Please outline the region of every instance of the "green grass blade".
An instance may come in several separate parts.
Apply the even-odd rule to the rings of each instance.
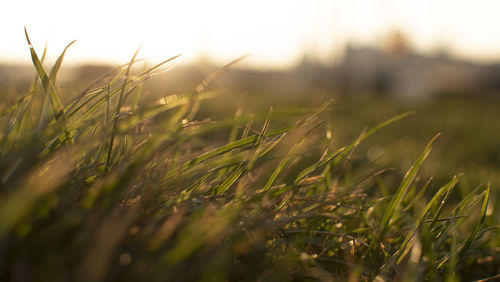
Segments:
[[[239,128],[238,126],[233,126],[230,133],[228,143],[230,143],[236,141],[238,136]],[[234,118],[235,120],[239,118],[241,116],[242,112],[241,108],[238,108],[234,116]],[[218,173],[218,178],[222,178],[227,171],[227,169],[220,169]]]
[[[233,142],[203,154],[196,158],[188,162],[189,166],[197,164],[205,160],[221,154],[225,153],[234,149],[240,148],[254,144],[258,137],[258,135],[252,135],[252,136]],[[292,127],[284,127],[284,128],[268,132],[265,136],[268,137],[272,137],[280,135],[290,130]]]
[[[422,199],[425,193],[430,186],[431,183],[433,179],[433,177],[430,177],[423,187],[422,187],[418,193],[413,199],[410,204],[409,203],[407,207],[405,207],[404,211],[406,211],[410,209],[413,205]]]
[[[476,239],[477,235],[481,228],[485,220],[489,201],[491,193],[491,185],[490,183],[487,187],[485,194],[481,211],[481,216],[480,220],[473,231],[469,236],[465,242],[463,247],[460,251],[457,256],[457,263],[461,261],[465,255],[466,252],[474,240]]]
[[[298,174],[294,182],[296,184],[300,183],[300,181],[307,177],[310,174],[315,171],[315,170],[328,164],[335,160],[337,157],[342,156],[345,151],[348,147],[344,147],[337,150],[326,155],[323,160],[313,164],[307,167],[300,172]]]
[[[258,136],[254,135],[241,140],[235,141],[223,146],[207,152],[193,159],[187,163],[185,164],[184,169],[188,168],[204,161],[215,156],[220,155],[235,149],[240,148],[250,145],[256,141]]]
[[[105,165],[105,171],[109,170],[111,163],[111,158],[113,150],[114,142],[118,125],[118,117],[122,106],[124,101],[123,101],[127,85],[130,78],[130,71],[135,60],[139,52],[141,47],[139,47],[134,54],[128,66],[123,83],[116,107],[115,113],[112,118],[113,126],[111,134],[108,145],[108,151],[106,160]]]
[[[437,134],[427,145],[424,151],[413,165],[407,172],[400,185],[385,211],[381,222],[380,233],[382,238],[389,225],[390,221],[399,208],[406,194],[410,188],[413,182],[416,177],[422,163],[428,156],[431,150],[433,144],[436,140],[440,134]]]
[[[414,114],[414,111],[410,111],[405,113],[404,113],[389,119],[379,124],[367,131],[360,135],[359,138],[346,147],[339,157],[335,159],[334,165],[337,165],[344,157],[352,152],[359,144],[378,131],[383,128],[406,117],[411,115]]]
[[[228,152],[233,150],[250,146],[255,143],[259,135],[253,135],[242,139],[238,140],[225,145],[214,149],[204,153],[188,161],[181,166],[181,171],[188,169],[204,161],[214,157]],[[273,137],[281,135],[296,127],[292,125],[268,132],[265,136],[268,137]],[[166,174],[165,179],[173,175],[171,174],[178,171],[175,169]]]
[[[294,182],[294,183],[298,183],[308,175],[318,168],[323,166],[331,162],[331,161],[335,161],[335,164],[352,151],[361,142],[381,129],[414,113],[415,112],[411,111],[399,115],[379,124],[372,128],[368,131],[361,135],[357,140],[353,142],[349,145],[327,155],[323,161],[314,164],[306,168],[300,172]],[[334,101],[329,101],[331,102],[326,103],[317,111],[312,115],[306,119],[306,121],[311,119],[324,110]]]
[[[67,45],[61,54],[56,61],[56,62],[52,68],[50,73],[49,77],[53,84],[54,85],[56,85],[56,80],[58,72],[62,64],[62,62],[66,53],[67,49],[77,41],[75,40],[73,41]]]
[[[238,180],[245,170],[244,165],[239,165],[231,175],[226,179],[224,181],[216,190],[216,195],[220,195],[227,191],[234,183]]]
[[[180,54],[179,54],[163,61],[152,67],[147,70],[143,71],[139,76],[140,77],[144,76],[150,73],[159,68],[167,63],[172,61],[180,57],[182,55]]]
[[[269,126],[273,110],[273,108],[271,107],[266,118],[263,126],[261,131],[256,140],[255,145],[255,146],[259,146],[266,133]]]
[[[111,86],[108,82],[107,88],[106,99],[105,114],[104,119],[105,117],[104,123],[106,127],[109,126],[110,120],[110,111],[111,103],[110,99],[111,91]]]
[[[195,89],[198,94],[202,93],[210,84],[218,78],[225,73],[234,65],[246,58],[249,55],[244,55],[234,60],[228,64],[224,66],[215,72],[206,77]]]
[[[438,220],[440,215],[443,210],[445,206],[445,203],[448,203],[448,199],[450,195],[457,182],[456,180],[455,183],[455,184],[453,184],[443,197],[443,198],[430,224],[428,229],[431,230],[433,230],[432,229]],[[453,177],[455,178],[451,181],[455,180],[456,177]],[[442,191],[438,191],[439,194]]]
[[[124,68],[129,64],[125,64],[115,68],[111,71],[104,75],[98,79],[78,95],[72,99],[68,106],[64,109],[64,116],[66,116],[70,113],[74,113],[76,111],[70,111],[77,106],[80,101],[91,93],[96,93],[96,88],[105,89],[105,87],[97,87],[97,84],[102,81],[106,78],[109,78],[109,80],[103,83],[112,85],[127,71]]]
[[[37,74],[34,79],[30,87],[30,89],[29,93],[32,94],[35,92],[38,85],[38,79],[39,81],[38,74]],[[43,57],[40,60],[42,64],[45,60],[47,54],[48,46],[48,42],[46,42],[42,56]]]
[[[404,113],[394,117],[377,125],[369,130],[365,133],[360,141],[362,141],[372,135],[379,130],[391,124],[409,116],[415,114],[415,112],[414,111],[410,111],[405,113]]]
[[[273,172],[273,173],[268,180],[263,189],[265,191],[269,190],[279,176],[288,166],[290,162],[292,157],[298,150],[303,144],[305,140],[305,138],[301,138],[301,140],[296,144],[293,147],[281,161]]]
[[[457,263],[457,235],[456,224],[452,222],[452,230],[451,247],[450,245],[451,251],[451,255],[449,256],[449,260],[448,267],[446,273],[446,282],[457,282],[459,281],[457,277],[457,275],[455,271]]]
[[[440,188],[427,204],[417,220],[414,227],[407,235],[398,251],[393,255],[396,257],[400,256],[397,261],[399,264],[412,248],[412,244],[409,244],[411,240],[421,226],[424,222],[426,216],[433,207],[438,204],[440,199],[445,195],[446,197],[455,186],[458,181],[458,177],[453,177],[453,179],[449,182]],[[440,207],[444,206],[445,200],[445,199],[441,201]],[[438,217],[440,209],[435,216],[435,220]]]
[[[243,139],[247,138],[251,130],[254,119],[253,121],[253,117],[254,118],[253,114],[252,114],[246,124],[243,130],[241,137],[241,139]]]
[[[58,119],[58,117],[62,108],[62,104],[61,103],[54,85],[45,71],[40,60],[39,59],[29,38],[26,28],[25,29],[25,33],[29,46],[32,60],[38,75],[42,83],[45,93],[49,96],[55,119]]]
[[[136,51],[133,56],[127,67],[127,68],[121,90],[116,107],[115,114],[113,118],[116,125],[116,117],[119,115],[121,107],[123,106],[126,91],[128,83],[129,82],[131,73],[130,72],[136,58],[141,48],[141,45]]]

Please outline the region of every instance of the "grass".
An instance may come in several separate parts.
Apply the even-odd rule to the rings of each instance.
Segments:
[[[135,54],[130,62],[117,68],[73,98],[58,92],[56,80],[67,47],[48,73],[43,66],[46,50],[41,60],[29,42],[32,58],[37,74],[29,91],[12,104],[2,105],[0,145],[0,280],[5,281],[200,281],[363,280],[402,280],[406,281],[439,280],[457,281],[493,277],[498,271],[498,227],[488,214],[492,186],[480,186],[459,198],[450,196],[461,179],[459,174],[441,186],[421,176],[421,168],[439,137],[432,138],[403,176],[388,168],[380,169],[356,157],[356,150],[395,123],[402,123],[410,113],[399,115],[364,131],[350,142],[338,146],[328,120],[334,101],[326,102],[289,122],[290,117],[281,116],[278,109],[270,109],[266,115],[253,115],[243,107],[232,117],[215,121],[204,119],[199,112],[202,101],[220,98],[217,91],[206,91],[211,82],[227,70],[229,66],[210,76],[190,93],[163,97],[154,101],[141,99],[142,85],[175,57],[151,68],[142,65]]]

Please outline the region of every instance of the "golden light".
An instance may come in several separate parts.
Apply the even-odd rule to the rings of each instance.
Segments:
[[[360,44],[378,44],[384,34],[396,29],[406,32],[416,50],[428,52],[444,46],[457,56],[487,61],[500,58],[500,31],[496,14],[500,9],[500,2],[485,0],[471,2],[446,0],[440,1],[406,1],[384,0],[374,1],[360,0],[348,1],[316,0],[236,1],[222,0],[200,1],[195,0],[181,1],[103,1],[89,0],[84,2],[54,0],[40,1],[29,0],[25,1],[8,1],[2,5],[4,13],[0,19],[1,40],[0,49],[0,62],[29,62],[27,46],[22,29],[26,25],[36,49],[41,51],[48,41],[50,58],[54,58],[73,39],[79,40],[68,53],[67,61],[71,63],[88,62],[105,62],[122,63],[128,60],[139,45],[143,42],[142,56],[157,61],[179,53],[184,54],[182,61],[189,61],[201,56],[210,58],[218,62],[226,62],[247,53],[253,55],[244,63],[260,67],[285,67],[295,64],[306,51],[311,57],[329,61],[340,54],[346,43],[353,42]]]

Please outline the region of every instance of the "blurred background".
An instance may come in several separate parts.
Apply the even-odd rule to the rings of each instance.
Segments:
[[[100,76],[119,64],[128,62],[137,48],[142,44],[140,56],[146,58],[150,65],[175,55],[182,54],[165,73],[149,81],[145,90],[146,96],[156,97],[191,91],[205,77],[225,64],[243,55],[251,54],[210,87],[221,92],[223,98],[209,102],[201,113],[214,119],[233,114],[239,108],[247,112],[261,112],[272,106],[283,116],[332,98],[336,100],[328,122],[339,145],[359,135],[362,130],[408,110],[416,110],[416,114],[374,136],[358,153],[358,157],[382,167],[396,167],[404,172],[436,133],[442,132],[439,142],[426,167],[426,172],[442,183],[454,175],[465,171],[460,188],[463,193],[491,181],[495,190],[500,180],[500,22],[497,15],[500,8],[500,2],[488,0],[466,1],[443,0],[439,1],[361,1],[314,0],[310,1],[193,1],[49,1],[9,1],[2,4],[0,58],[0,92],[4,100],[15,99],[18,94],[26,92],[35,75],[23,29],[26,25],[36,51],[40,54],[48,43],[47,66],[51,65],[67,44],[76,39],[76,43],[68,50],[58,86],[65,95],[74,96]]]

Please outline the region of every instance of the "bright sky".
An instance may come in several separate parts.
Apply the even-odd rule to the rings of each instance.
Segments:
[[[294,64],[305,50],[318,59],[330,60],[342,50],[346,42],[375,43],[391,30],[398,29],[407,33],[415,48],[422,51],[431,51],[441,47],[448,47],[457,56],[485,61],[500,60],[500,0],[459,1],[455,0],[343,0],[258,0],[248,1],[226,0],[192,0],[162,1],[146,0],[136,1],[122,0],[118,1],[94,0],[79,1],[67,0],[6,0],[0,7],[0,62],[29,62],[29,52],[22,27],[26,26],[36,50],[40,53],[48,40],[49,58],[54,60],[67,44],[73,40],[78,40],[67,53],[66,61],[76,63],[98,61],[121,63],[127,62],[139,45],[143,43],[140,56],[156,61],[182,53],[182,61],[188,61],[202,54],[212,58],[218,62],[226,62],[245,54],[252,54],[245,62],[250,65],[264,67],[284,67]]]

